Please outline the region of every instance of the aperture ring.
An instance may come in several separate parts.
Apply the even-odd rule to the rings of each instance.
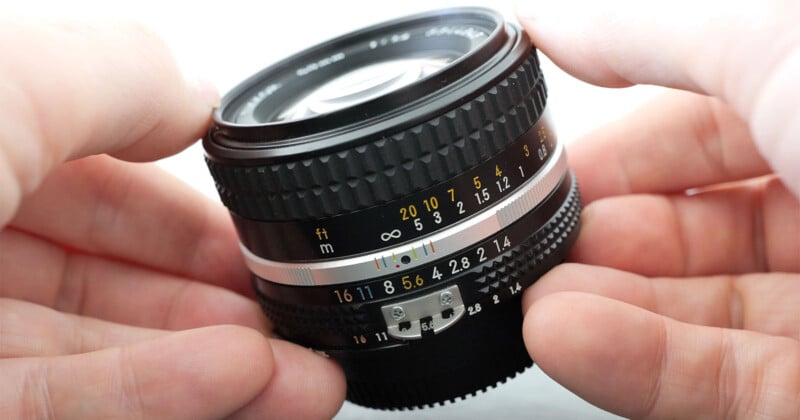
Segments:
[[[333,216],[366,208],[391,201],[451,178],[478,165],[503,149],[531,127],[543,113],[547,94],[535,50],[531,50],[526,59],[503,80],[464,104],[419,125],[347,150],[300,161],[275,163],[255,166],[242,166],[241,162],[233,165],[207,157],[207,162],[223,203],[233,212],[242,217],[265,221],[302,220]]]
[[[390,346],[403,343],[403,340],[382,337],[387,327],[380,315],[380,306],[393,301],[405,301],[414,296],[457,284],[471,317],[491,310],[516,297],[544,273],[563,259],[577,235],[581,205],[577,184],[569,174],[560,187],[543,205],[519,220],[519,224],[542,226],[535,233],[528,235],[525,230],[512,226],[457,254],[416,270],[403,272],[408,282],[400,281],[400,276],[328,287],[301,288],[278,284],[255,277],[254,284],[258,299],[280,333],[293,340],[314,348],[324,350],[348,348],[352,350]],[[411,280],[423,278],[425,283],[421,288]],[[351,338],[363,334],[366,338],[364,342]],[[430,275],[437,272],[442,274],[441,280]],[[470,265],[465,270],[461,265],[465,260]],[[392,294],[385,293],[384,288],[391,288]]]

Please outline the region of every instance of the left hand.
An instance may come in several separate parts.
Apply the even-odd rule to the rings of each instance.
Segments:
[[[217,418],[229,416],[289,418],[331,418],[344,400],[344,378],[338,366],[304,348],[268,337],[270,326],[250,296],[249,274],[239,253],[237,237],[224,208],[197,193],[152,164],[130,163],[157,159],[182,150],[205,132],[218,97],[214,88],[185,82],[167,48],[151,32],[130,23],[70,23],[4,18],[0,25],[0,106],[0,228],[0,418]]]

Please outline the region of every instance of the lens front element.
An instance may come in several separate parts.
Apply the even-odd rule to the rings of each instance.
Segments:
[[[369,101],[406,86],[416,81],[429,76],[447,65],[454,59],[446,57],[435,57],[431,58],[413,58],[397,59],[373,64],[353,70],[334,79],[309,93],[280,113],[277,118],[278,121],[291,121],[300,120],[348,108]]]

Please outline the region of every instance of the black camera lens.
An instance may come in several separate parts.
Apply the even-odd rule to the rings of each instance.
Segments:
[[[523,290],[565,257],[578,232],[581,204],[578,190],[545,108],[547,93],[535,50],[526,34],[493,11],[479,8],[459,8],[420,14],[370,27],[315,46],[259,72],[226,94],[204,141],[208,165],[237,229],[259,301],[281,337],[325,353],[342,365],[348,380],[348,400],[364,406],[389,409],[418,407],[451,400],[496,385],[533,364],[522,343],[520,298]]]

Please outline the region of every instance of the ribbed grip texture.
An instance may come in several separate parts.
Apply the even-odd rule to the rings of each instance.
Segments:
[[[353,352],[342,354],[331,353],[331,357],[340,362],[347,376],[347,399],[356,404],[379,409],[403,409],[429,406],[455,400],[493,387],[529,367],[532,363],[522,340],[522,314],[520,301],[518,297],[506,305],[502,305],[477,317],[469,317],[461,321],[462,327],[457,330],[448,330],[425,341],[373,352]]]
[[[253,166],[232,165],[206,159],[222,201],[233,212],[245,218],[268,221],[304,220],[339,215],[391,201],[451,178],[478,165],[502,150],[530,128],[542,114],[546,103],[546,87],[540,71],[536,53],[533,49],[524,62],[503,80],[468,102],[430,120],[401,132],[343,151],[300,161]]]
[[[328,334],[350,335],[359,334],[383,325],[383,319],[378,316],[371,319],[367,313],[358,310],[352,306],[331,305],[327,306],[294,304],[284,303],[258,292],[258,298],[266,315],[283,335],[294,340],[308,345],[320,347],[328,343],[319,342],[321,337]]]
[[[563,204],[550,220],[533,235],[524,242],[492,260],[481,272],[481,276],[474,280],[480,294],[488,295],[514,282],[518,282],[524,287],[528,287],[544,273],[561,260],[576,239],[582,207],[582,203],[577,182],[574,177],[570,192]]]
[[[509,250],[470,269],[479,273],[473,284],[466,284],[455,279],[464,294],[476,298],[483,298],[516,281],[526,288],[545,272],[561,261],[569,250],[576,237],[582,205],[577,182],[573,179],[567,196],[549,220],[527,239]],[[317,348],[328,348],[336,344],[325,341],[332,337],[350,336],[383,328],[384,322],[377,310],[370,313],[366,312],[367,305],[319,305],[282,302],[258,291],[258,299],[267,315],[282,335],[301,344]],[[443,287],[448,284],[441,284],[436,287]]]

